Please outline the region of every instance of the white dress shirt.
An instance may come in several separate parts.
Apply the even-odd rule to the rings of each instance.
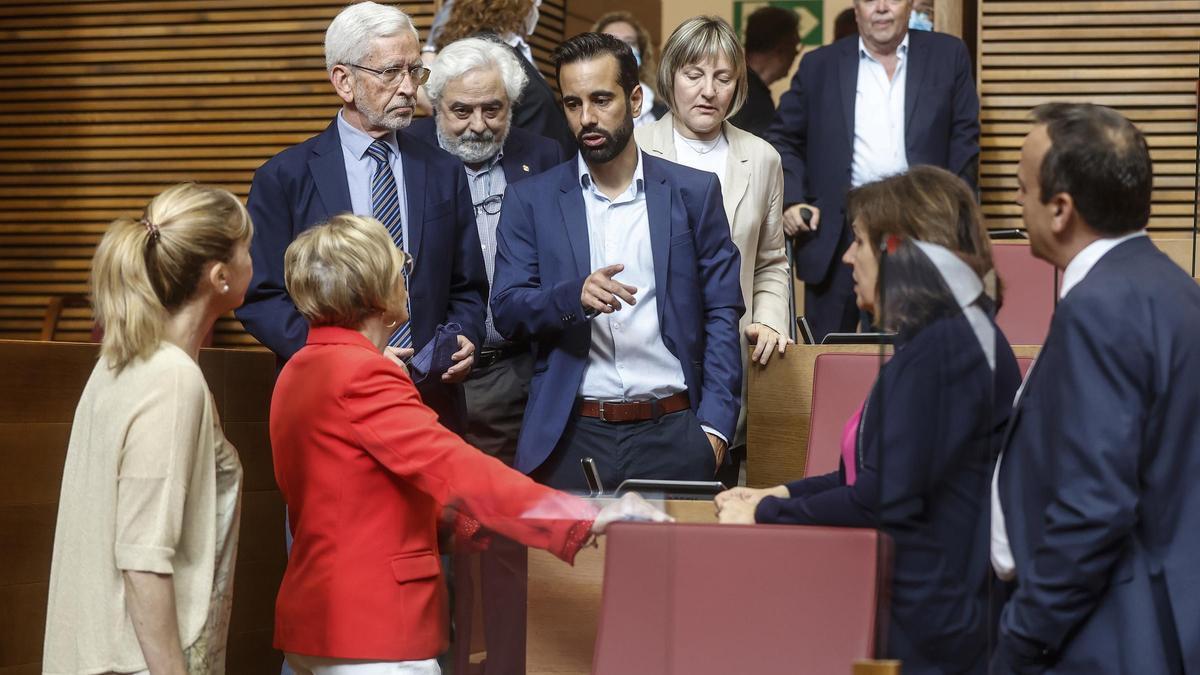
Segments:
[[[1007,581],[1015,577],[1016,573],[1015,564],[1006,528],[1006,522],[998,490],[998,483],[1001,463],[1003,459],[1003,452],[998,459],[993,476],[991,491],[991,562],[998,577]],[[1082,281],[1103,256],[1121,244],[1136,237],[1146,236],[1145,229],[1121,237],[1100,239],[1087,246],[1072,259],[1064,271],[1059,292],[1059,300],[1063,299],[1076,285]],[[1016,395],[1014,405],[1019,401],[1036,365],[1036,361],[1030,368]]]
[[[889,79],[884,65],[870,55],[860,36],[859,41],[859,64],[856,89],[853,150],[851,168],[851,187],[857,187],[884,177],[905,172],[908,168],[905,141],[905,115],[906,67],[910,36],[906,34],[896,53],[898,61],[893,77]]]
[[[629,187],[612,201],[595,186],[586,163],[577,155],[579,177],[586,209],[591,267],[593,271],[613,264],[623,264],[625,269],[614,277],[616,281],[636,287],[636,304],[630,306],[622,302],[619,310],[609,314],[599,313],[591,321],[591,346],[579,392],[582,398],[610,401],[648,400],[666,397],[687,389],[680,361],[664,345],[658,316],[655,278],[641,152]]]
[[[359,215],[372,215],[371,184],[377,162],[366,154],[369,147],[377,139],[345,122],[341,110],[336,117],[353,213]],[[409,251],[410,244],[407,199],[402,166],[396,133],[391,132],[380,139],[388,143],[392,148],[389,160],[398,191],[399,207],[405,250]]]

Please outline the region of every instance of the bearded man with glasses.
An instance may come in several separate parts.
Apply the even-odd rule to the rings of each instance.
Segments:
[[[404,130],[412,120],[417,89],[431,74],[421,63],[417,32],[410,18],[398,9],[369,1],[345,7],[332,21],[325,35],[326,66],[331,84],[344,105],[324,132],[277,154],[255,172],[247,205],[257,229],[251,248],[255,272],[245,303],[236,314],[248,331],[276,354],[281,365],[305,344],[308,330],[284,286],[283,259],[287,246],[304,230],[343,212],[372,216],[386,225],[395,243],[417,261],[409,279],[411,319],[398,327],[388,344],[402,358],[408,358],[432,339],[439,324],[454,322],[461,326],[453,367],[418,384],[424,402],[438,413],[441,424],[460,432],[465,422],[465,405],[460,385],[473,367],[475,347],[484,341],[487,280],[477,236],[470,189],[459,159]]]

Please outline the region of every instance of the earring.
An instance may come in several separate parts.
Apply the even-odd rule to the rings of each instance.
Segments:
[[[228,293],[230,289],[228,284],[227,283],[223,285],[222,289],[222,293]]]
[[[385,324],[384,327],[390,329],[397,327],[398,321],[394,320],[389,323]]]

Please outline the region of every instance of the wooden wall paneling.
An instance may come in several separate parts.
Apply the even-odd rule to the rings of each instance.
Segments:
[[[245,198],[254,169],[273,154],[324,129],[339,105],[324,75],[323,31],[347,0],[119,0],[18,2],[3,0],[0,6],[0,85],[7,94],[0,103],[0,339],[38,339],[44,311],[52,295],[85,295],[90,257],[107,223],[120,215],[138,215],[149,198],[174,182],[194,180],[218,184]],[[89,309],[65,310],[56,339],[87,341],[92,327]],[[217,346],[256,346],[231,315],[218,322],[214,338]],[[543,21],[538,34],[552,40],[554,25],[561,33],[564,0],[549,0],[542,5]],[[400,4],[424,36],[436,6],[428,0]],[[534,46],[548,64],[546,46]]]
[[[1172,247],[1177,254],[1190,247],[1195,223],[1197,148],[1197,80],[1200,76],[1200,5],[1193,0],[1068,0],[1052,3],[1022,0],[979,0],[979,72],[982,134],[981,177],[982,207],[991,228],[1022,228],[1019,207],[1014,203],[1020,142],[1029,129],[1028,112],[1038,104],[1054,101],[1083,101],[1112,106],[1136,122],[1147,136],[1155,166],[1155,189],[1150,229],[1186,242]],[[1189,251],[1187,260],[1173,257],[1186,268],[1194,270]]]

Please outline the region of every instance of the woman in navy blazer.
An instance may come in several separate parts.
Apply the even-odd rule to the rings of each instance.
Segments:
[[[717,504],[722,522],[805,524],[881,528],[893,538],[896,548],[887,654],[903,661],[905,673],[983,673],[986,662],[987,628],[988,503],[990,470],[1021,375],[1012,350],[991,318],[994,299],[984,289],[994,277],[989,244],[973,195],[962,180],[941,169],[924,166],[853,191],[849,197],[855,240],[843,259],[853,269],[858,306],[874,314],[882,326],[897,333],[894,356],[883,367],[863,407],[847,425],[840,471],[764,490],[738,488],[719,495]]]

